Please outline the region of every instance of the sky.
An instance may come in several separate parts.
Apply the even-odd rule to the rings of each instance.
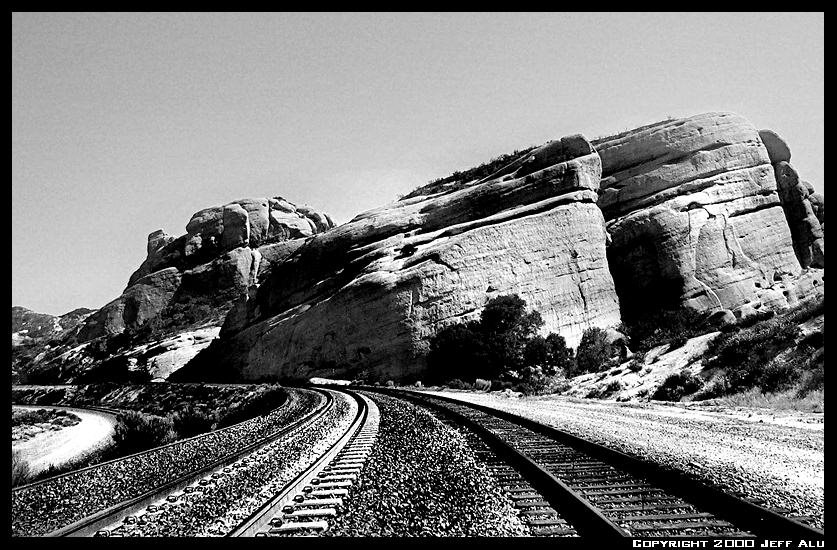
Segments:
[[[147,235],[158,228],[180,236],[194,211],[242,198],[279,196],[327,212],[340,224],[363,211],[384,205],[424,183],[512,151],[574,133],[594,138],[660,120],[712,111],[733,111],[749,119],[756,127],[773,129],[789,143],[795,168],[822,193],[824,170],[824,14],[620,14],[544,13],[338,14],[14,13],[12,25],[12,304],[57,315],[79,307],[98,308],[118,296],[146,255]]]

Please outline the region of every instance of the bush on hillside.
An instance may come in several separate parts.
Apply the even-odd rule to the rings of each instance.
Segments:
[[[174,440],[175,436],[171,421],[167,418],[142,413],[133,411],[117,414],[113,437],[114,445],[111,452],[117,456],[123,456],[139,452],[166,444]]]
[[[217,421],[216,414],[189,404],[182,409],[174,413],[171,417],[173,429],[177,434],[179,438],[186,438],[211,431],[214,427]]]
[[[661,386],[653,393],[652,399],[666,401],[679,401],[683,396],[692,394],[700,390],[704,385],[702,378],[693,374],[688,370],[684,370],[680,372],[673,374],[666,378]]]
[[[613,354],[612,346],[608,343],[607,332],[599,327],[592,327],[585,330],[582,335],[582,338],[576,351],[576,368],[573,374],[582,374],[590,372],[598,372],[606,369]]]
[[[684,308],[675,310],[667,309],[661,310],[628,320],[624,325],[626,332],[630,339],[632,349],[639,351],[647,351],[657,346],[668,343],[671,349],[676,349],[682,346],[688,339],[709,332],[704,322],[704,316],[691,309]]]

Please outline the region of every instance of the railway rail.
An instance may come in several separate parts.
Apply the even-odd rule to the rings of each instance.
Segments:
[[[292,480],[272,498],[255,511],[226,536],[232,537],[263,536],[282,536],[319,533],[329,528],[328,520],[342,511],[343,499],[362,468],[376,438],[378,419],[377,407],[369,399],[354,392],[341,390],[315,390],[325,395],[324,405],[294,424],[289,426],[269,442],[262,442],[237,455],[235,461],[226,460],[190,474],[179,482],[165,485],[148,494],[128,507],[122,506],[98,517],[86,519],[82,528],[59,534],[67,536],[123,536],[124,527],[154,520],[154,516],[169,506],[177,506],[184,495],[200,491],[215,481],[265,454],[274,451],[276,445],[281,445],[284,435],[304,430],[326,415],[335,403],[334,391],[347,394],[358,403],[357,413],[347,429],[315,462]]]
[[[317,407],[269,434],[256,440],[233,452],[221,456],[207,464],[203,464],[178,476],[172,480],[152,488],[134,497],[113,504],[105,508],[45,534],[50,537],[69,536],[87,536],[95,534],[105,526],[114,522],[116,518],[124,517],[144,509],[162,493],[168,493],[191,485],[208,472],[224,467],[249,454],[261,447],[311,423],[334,402],[330,393],[319,390],[302,390],[312,391],[319,396],[319,403]],[[237,424],[208,434],[202,434],[166,445],[52,477],[14,489],[13,494],[25,491],[40,490],[40,486],[46,487],[51,483],[68,480],[85,472],[131,459],[136,459],[169,447],[173,447],[223,431],[236,429]],[[280,407],[288,406],[292,398],[288,398]]]
[[[799,521],[701,483],[686,476],[518,415],[446,397],[401,390],[368,388],[418,404],[452,419],[478,436],[504,463],[491,466],[500,479],[506,481],[507,492],[535,534],[605,538],[648,537],[761,537],[779,539],[824,539],[824,532]],[[521,474],[530,485],[519,483]]]
[[[355,399],[358,405],[356,416],[344,434],[312,465],[286,485],[284,489],[254,512],[237,528],[227,536],[244,537],[250,536],[263,537],[321,533],[329,528],[329,520],[337,516],[343,508],[343,502],[364,466],[377,437],[379,415],[377,407],[368,397],[346,389],[339,389]]]

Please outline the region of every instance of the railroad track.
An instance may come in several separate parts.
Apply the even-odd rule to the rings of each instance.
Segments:
[[[155,487],[137,496],[117,503],[44,535],[49,537],[107,535],[103,530],[124,518],[144,511],[164,494],[168,495],[182,489],[187,491],[196,490],[194,486],[200,487],[201,478],[209,473],[227,467],[266,445],[298,429],[303,428],[314,421],[333,405],[333,398],[330,393],[319,390],[303,390],[313,391],[320,396],[318,406],[274,432],[250,443],[234,452],[222,456],[208,464],[202,465],[168,482]],[[46,486],[64,478],[68,479],[84,472],[129,459],[133,459],[171,447],[204,437],[210,434],[200,434],[196,436],[158,447],[42,480],[16,488],[13,492],[37,490],[39,486]],[[234,429],[239,425],[234,425],[211,433]],[[280,407],[288,406],[291,398],[284,402]]]
[[[824,539],[823,531],[750,502],[705,485],[678,473],[514,414],[441,396],[431,396],[417,392],[368,388],[412,402],[438,412],[477,435],[496,454],[490,467],[534,534],[607,538],[644,537],[761,537],[779,539]]]
[[[329,529],[329,520],[336,517],[343,508],[343,502],[364,466],[377,436],[379,416],[377,406],[368,397],[349,390],[339,389],[355,399],[358,405],[356,416],[346,431],[319,459],[287,485],[274,497],[259,508],[227,536],[236,537],[256,536],[260,537],[306,535],[314,535]]]

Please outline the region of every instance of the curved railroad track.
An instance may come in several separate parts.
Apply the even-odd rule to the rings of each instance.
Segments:
[[[343,497],[347,496],[364,465],[377,436],[379,414],[376,405],[366,396],[342,388],[338,390],[354,398],[358,405],[354,420],[338,440],[314,463],[289,483],[274,497],[254,512],[237,528],[227,535],[232,537],[297,535],[302,534],[315,534],[329,529],[329,519],[336,517],[343,507]]]
[[[367,388],[398,397],[435,411],[475,434],[495,454],[494,465],[489,466],[501,482],[506,481],[506,490],[534,534],[607,538],[646,537],[761,537],[777,539],[824,539],[823,531],[689,478],[681,473],[669,470],[515,414],[442,396],[432,396],[419,392]]]
[[[302,394],[296,392],[312,392],[317,395],[318,404],[311,410],[287,423],[280,428],[243,446],[232,452],[215,457],[210,461],[183,472],[173,479],[150,488],[135,496],[118,501],[56,529],[41,534],[41,536],[59,537],[64,536],[88,536],[93,535],[120,519],[143,510],[162,495],[167,495],[200,482],[199,479],[211,472],[228,466],[268,444],[298,429],[302,429],[313,422],[333,405],[333,396],[328,392],[320,390],[296,390],[289,397],[276,411],[292,405]],[[12,492],[13,505],[12,516],[16,516],[15,499],[29,493],[41,491],[48,491],[51,486],[62,483],[68,483],[106,467],[115,466],[130,460],[134,462],[168,449],[177,447],[228,432],[232,433],[241,426],[253,421],[252,419],[238,424],[116,459],[45,479],[15,488]]]

